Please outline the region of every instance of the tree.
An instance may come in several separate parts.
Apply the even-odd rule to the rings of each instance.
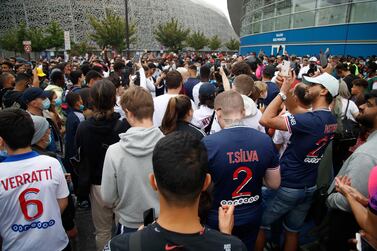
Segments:
[[[54,21],[50,23],[46,29],[46,34],[47,32],[46,39],[46,48],[53,48],[57,49],[63,47],[64,43],[64,31],[59,23],[55,21]]]
[[[16,31],[17,43],[17,51],[19,52],[23,52],[23,41],[30,40],[29,36],[29,32],[27,26],[25,22],[21,22],[18,27]]]
[[[209,41],[209,48],[213,51],[214,51],[220,48],[222,43],[221,42],[221,41],[218,35],[214,35],[216,36],[211,37]]]
[[[162,45],[176,52],[180,50],[184,47],[184,41],[186,40],[190,33],[190,29],[186,29],[178,23],[178,20],[174,18],[173,17],[170,21],[164,24],[159,24],[155,30],[154,31],[154,35],[156,40]]]
[[[103,48],[109,45],[116,49],[117,52],[121,52],[125,47],[125,33],[126,27],[125,20],[111,10],[107,9],[105,11],[105,18],[101,20],[97,20],[96,16],[89,16],[89,21],[94,30],[94,31],[90,36],[97,44],[99,47]],[[129,34],[130,44],[136,43],[136,37],[137,29],[135,23],[130,22],[129,27]]]
[[[90,45],[87,41],[82,41],[78,43],[72,43],[71,49],[69,53],[72,56],[81,56],[94,50],[95,49],[94,46]]]
[[[206,46],[208,45],[208,40],[202,32],[197,31],[188,36],[186,41],[188,46],[193,48],[197,51],[201,50],[202,49]]]
[[[17,33],[17,29],[10,29],[4,33],[0,39],[0,47],[8,51],[18,52],[19,50]]]
[[[35,27],[28,29],[28,37],[30,40],[31,41],[32,51],[37,52],[41,52],[47,49],[48,47],[47,48],[46,38],[44,33],[42,29]]]
[[[233,39],[229,40],[226,44],[225,42],[225,45],[229,50],[234,51],[238,51],[240,46],[240,42],[239,41],[235,39]]]

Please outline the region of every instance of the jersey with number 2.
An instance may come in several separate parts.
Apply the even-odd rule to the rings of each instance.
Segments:
[[[334,133],[337,127],[337,123],[336,119],[329,110],[326,109],[294,115],[289,115],[285,118],[288,130],[292,134],[286,150],[281,158],[280,164],[281,170],[281,186],[285,187],[301,189],[301,188],[314,186],[316,184],[317,174],[317,169],[327,146],[334,137]]]
[[[7,157],[4,162],[0,163],[0,233],[3,239],[3,250],[37,250],[41,251],[58,250],[63,250],[68,244],[68,239],[61,222],[61,216],[59,206],[57,200],[67,197],[69,193],[63,172],[60,163],[55,159],[47,156],[39,155],[34,152]]]
[[[235,205],[235,226],[247,224],[254,221],[259,218],[262,200],[261,189],[266,170],[279,167],[278,153],[271,139],[268,135],[251,128],[243,127],[234,127],[225,129],[217,133],[207,136],[203,140],[208,152],[209,166],[209,170],[214,184],[213,199],[213,206],[209,215],[209,221],[215,221],[213,225],[217,225],[218,211],[219,206],[232,204]]]

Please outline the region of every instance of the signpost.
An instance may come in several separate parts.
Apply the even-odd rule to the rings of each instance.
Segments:
[[[24,50],[25,52],[28,56],[28,60],[29,62],[31,58],[30,57],[31,51],[32,53],[31,41],[23,41]]]
[[[67,51],[71,50],[71,46],[70,33],[69,31],[64,31],[64,40],[65,50],[64,54],[65,58],[65,62],[67,62],[69,60],[69,56],[67,52]]]

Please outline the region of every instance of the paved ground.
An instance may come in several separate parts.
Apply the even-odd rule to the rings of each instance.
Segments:
[[[78,236],[76,240],[72,242],[73,250],[74,251],[95,251],[95,243],[94,232],[95,232],[93,224],[90,210],[77,209],[76,214],[76,222],[78,230]]]

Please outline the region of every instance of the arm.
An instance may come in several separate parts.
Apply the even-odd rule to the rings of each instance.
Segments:
[[[57,201],[60,209],[60,213],[64,213],[63,212],[67,206],[68,204],[68,198],[66,197],[67,198],[57,199]]]
[[[140,79],[140,86],[149,91],[148,87],[147,89],[146,77],[145,72],[143,67],[140,63],[136,65],[140,66],[139,67]]]
[[[117,191],[117,183],[115,167],[111,156],[112,148],[110,147],[107,151],[105,157],[102,176],[101,187],[101,194],[103,202],[109,207],[112,208],[114,204],[118,198]]]
[[[219,221],[219,228],[220,232],[231,235],[234,224],[234,205],[224,205],[226,206],[219,207],[219,217],[218,215]]]
[[[226,75],[222,66],[220,68],[220,76],[221,74],[223,84],[224,90],[225,91],[231,90],[231,88],[229,80]]]
[[[33,75],[33,79],[32,86],[34,87],[38,87],[40,86],[40,82],[37,74],[37,70],[35,67],[33,71],[32,70]]]
[[[280,170],[280,166],[277,167],[272,169],[267,169],[264,178],[264,184],[269,188],[273,189],[277,189],[280,187],[281,179]]]

